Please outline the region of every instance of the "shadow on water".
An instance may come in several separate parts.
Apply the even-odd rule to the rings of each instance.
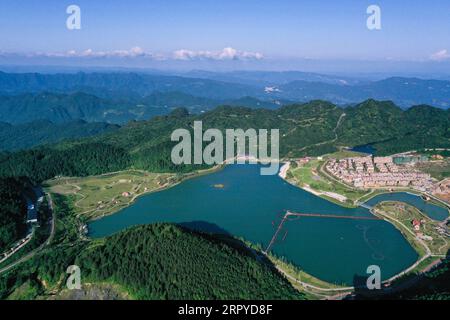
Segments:
[[[345,296],[345,300],[374,300],[386,299],[386,297],[392,293],[392,288],[383,286],[381,283],[381,289],[369,289],[367,285],[367,281],[370,275],[365,275],[363,276],[355,274],[353,277],[353,283],[354,289],[353,293],[346,297]]]
[[[273,272],[278,273],[278,271],[274,264],[261,252],[248,246],[245,242],[236,238],[230,233],[224,229],[213,223],[208,222],[204,221],[193,221],[189,222],[177,223],[178,226],[199,234],[203,237],[213,242],[218,243],[224,243],[237,251],[241,254],[251,258],[263,264],[267,267]],[[285,280],[287,284],[291,284],[286,280]]]
[[[406,275],[396,280],[388,287],[382,287],[381,290],[368,290],[366,282],[369,276],[354,275],[353,282],[355,289],[353,293],[345,298],[349,300],[364,300],[373,299],[380,300],[419,299],[443,299],[448,300],[450,297],[449,287],[450,283],[450,250],[448,250],[445,256],[440,263],[434,265],[427,271],[415,274]]]
[[[355,274],[353,277],[353,280],[354,292],[352,296],[352,299],[362,299],[373,298],[374,296],[379,294],[379,290],[372,290],[368,289],[367,284],[367,280],[369,277],[369,275],[365,275],[363,276]]]
[[[189,221],[191,222],[186,222],[178,223],[179,226],[195,231],[211,234],[215,234],[226,235],[231,237],[231,234],[227,231],[216,224],[205,221]]]

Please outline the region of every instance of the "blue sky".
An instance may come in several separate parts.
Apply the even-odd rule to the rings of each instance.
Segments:
[[[322,61],[326,64],[340,64],[352,62],[355,66],[362,61],[372,61],[385,62],[386,67],[394,64],[408,66],[414,64],[441,65],[446,69],[450,63],[450,0],[371,1],[361,0],[320,1],[306,0],[142,0],[138,1],[96,0],[56,0],[36,1],[30,0],[12,1],[0,0],[0,51],[4,53],[0,63],[23,63],[32,62],[74,64],[111,64],[152,67],[159,64],[174,65],[183,63],[193,67],[227,65],[263,67],[269,65],[286,69],[307,60]],[[69,4],[77,4],[81,9],[81,30],[67,30],[65,23],[67,18],[66,9]],[[366,28],[367,7],[372,4],[380,5],[382,30],[371,31]]]

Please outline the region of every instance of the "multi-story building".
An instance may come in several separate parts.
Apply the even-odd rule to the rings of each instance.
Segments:
[[[432,185],[431,175],[420,172],[410,167],[404,167],[396,165],[392,160],[392,157],[369,157],[358,157],[342,159],[343,160],[330,159],[327,163],[325,167],[328,172],[345,183],[350,184],[358,188],[396,187],[406,187],[410,186],[422,190],[430,189]]]

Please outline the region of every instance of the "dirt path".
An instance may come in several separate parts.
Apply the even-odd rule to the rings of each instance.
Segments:
[[[336,126],[333,130],[335,137],[332,139],[324,141],[314,144],[302,147],[302,148],[296,150],[298,151],[302,151],[313,146],[318,146],[330,143],[337,141],[338,137],[337,131],[341,124],[343,120],[346,115],[345,113],[342,113],[339,118],[337,122]]]

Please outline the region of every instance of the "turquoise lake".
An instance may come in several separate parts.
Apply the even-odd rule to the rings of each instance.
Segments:
[[[94,238],[104,237],[135,225],[159,222],[179,223],[193,228],[207,231],[228,233],[262,245],[266,249],[283,214],[288,210],[306,213],[316,213],[358,216],[372,216],[368,210],[361,207],[354,209],[344,208],[291,185],[277,176],[260,176],[260,165],[229,165],[220,171],[188,180],[171,188],[140,197],[134,204],[117,213],[92,222],[89,226],[89,235]],[[277,255],[283,257],[305,271],[323,280],[340,284],[352,284],[355,276],[364,276],[369,265],[380,265],[383,280],[387,279],[408,267],[417,260],[418,255],[394,226],[382,220],[360,220],[308,217],[303,217],[297,220],[287,222],[271,251]],[[399,192],[398,196],[410,200],[425,202],[419,197],[410,198]],[[214,184],[223,184],[225,188],[215,188]]]

